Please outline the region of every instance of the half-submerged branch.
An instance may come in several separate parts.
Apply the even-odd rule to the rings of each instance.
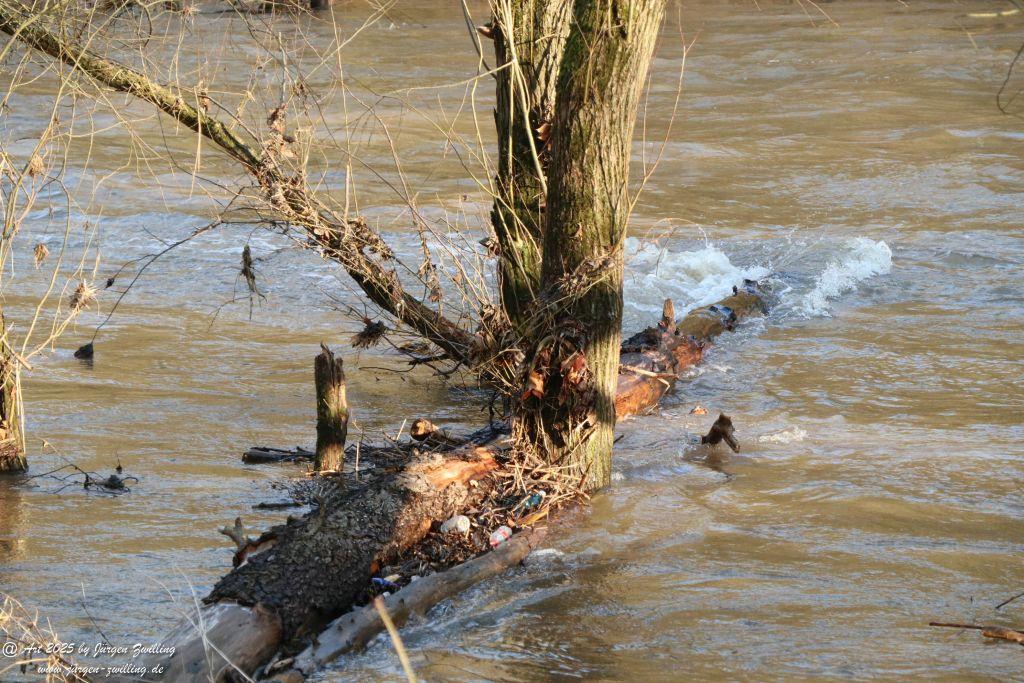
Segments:
[[[385,608],[397,626],[402,626],[412,615],[423,615],[434,605],[508,569],[521,563],[545,538],[546,529],[528,529],[514,535],[492,551],[445,571],[430,575],[408,585],[385,599]],[[385,628],[378,612],[371,604],[346,614],[332,622],[293,662],[291,667],[306,677],[343,654],[362,649],[373,637]]]
[[[740,321],[753,315],[764,313],[767,309],[766,296],[757,282],[746,280],[741,287],[734,287],[733,294],[715,304],[693,310],[680,320],[675,322],[672,300],[666,300],[661,321],[656,326],[648,328],[623,342],[620,357],[620,369],[615,402],[617,417],[643,413],[654,408],[667,393],[672,390],[681,374],[698,363],[714,339],[725,331],[733,330]]]

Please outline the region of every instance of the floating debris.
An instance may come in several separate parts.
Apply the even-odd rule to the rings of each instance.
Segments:
[[[502,525],[490,535],[490,545],[492,548],[496,548],[509,539],[512,535],[512,530],[507,526]]]
[[[94,356],[94,347],[93,342],[90,342],[78,348],[74,353],[74,358],[82,360],[92,360]]]
[[[442,533],[468,533],[471,527],[471,523],[468,517],[464,515],[455,515],[443,523],[440,528]]]
[[[701,437],[701,443],[714,446],[723,441],[725,441],[734,452],[739,452],[740,447],[734,435],[735,430],[731,419],[722,412],[710,429],[707,435]]]

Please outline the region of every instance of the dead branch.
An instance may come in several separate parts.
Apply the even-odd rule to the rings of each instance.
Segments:
[[[983,636],[989,638],[1005,640],[1019,644],[1024,646],[1024,632],[1000,626],[939,622],[929,622],[929,626],[938,627],[955,628],[969,630],[977,630],[981,631]]]
[[[30,14],[25,7],[8,0],[0,0],[0,30],[15,39],[66,64],[91,77],[99,84],[136,97],[150,103],[188,128],[210,140],[254,177],[261,188],[265,201],[286,220],[304,231],[312,248],[342,265],[372,301],[455,358],[468,359],[473,336],[404,290],[395,271],[387,269],[381,264],[393,256],[381,239],[363,220],[344,221],[337,218],[310,193],[302,177],[286,176],[271,154],[258,154],[252,144],[205,110],[191,105],[176,90],[155,82],[139,71],[107,58],[62,36],[47,26],[49,17],[39,13]],[[364,250],[377,254],[377,258],[370,257]]]

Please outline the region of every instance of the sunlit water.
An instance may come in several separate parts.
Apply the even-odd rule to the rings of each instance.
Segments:
[[[681,51],[677,15],[687,41],[698,38],[687,59],[684,96],[664,157],[636,207],[626,285],[628,331],[650,322],[668,295],[682,308],[713,302],[744,277],[770,276],[778,300],[770,315],[725,338],[657,414],[621,423],[614,481],[579,524],[552,532],[548,544],[559,551],[448,601],[403,632],[417,673],[428,680],[530,680],[567,677],[614,680],[918,677],[956,680],[1019,678],[1024,660],[1018,645],[986,646],[977,635],[927,628],[930,618],[1024,625],[1024,600],[995,613],[993,606],[1024,588],[1022,476],[1024,472],[1024,244],[1021,239],[1024,121],[999,113],[994,96],[1024,35],[1024,20],[970,18],[999,3],[876,2],[825,3],[835,27],[809,4],[689,3],[671,15],[662,36],[647,113],[647,160],[656,153],[672,108]],[[345,349],[353,328],[333,301],[355,302],[344,275],[278,237],[236,226],[202,237],[155,264],[99,338],[92,368],[70,357],[101,318],[91,313],[26,379],[33,474],[61,465],[54,451],[87,468],[108,472],[118,459],[140,480],[130,495],[110,499],[36,479],[34,487],[0,482],[0,585],[46,615],[67,640],[95,642],[99,626],[110,639],[147,642],[230,567],[230,549],[215,530],[241,513],[254,529],[284,516],[251,512],[250,505],[281,496],[269,487],[296,469],[242,465],[239,454],[250,444],[311,444],[312,360],[321,339]],[[347,48],[342,57],[365,84],[380,90],[460,81],[475,73],[475,60],[457,7],[409,1]],[[474,427],[482,418],[479,396],[442,385],[426,372],[393,374],[394,355],[346,350],[351,402],[364,432],[396,431],[406,417]],[[125,171],[105,184],[99,228],[105,272],[156,247],[154,237],[181,237],[210,214],[205,199],[165,187],[155,194]],[[457,167],[433,164],[445,148],[435,129],[410,118],[399,139],[410,181],[433,216],[466,194],[471,222],[483,216],[487,204]],[[388,642],[381,641],[322,675],[323,680],[399,680],[402,672]],[[743,452],[710,454],[690,444],[713,418],[688,415],[695,402],[734,416]],[[247,239],[257,257],[267,302],[219,307],[242,291],[236,264]],[[387,189],[368,187],[368,211],[385,221],[403,208]],[[118,168],[125,142],[112,130],[89,173]],[[422,105],[457,109],[465,91],[456,87],[424,95]],[[191,40],[243,30],[233,19],[203,20]],[[388,239],[412,254],[419,241],[391,227]],[[337,12],[349,24],[368,12],[356,3]],[[12,311],[31,300],[7,293]]]

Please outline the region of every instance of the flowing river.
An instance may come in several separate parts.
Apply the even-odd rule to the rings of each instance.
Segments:
[[[549,534],[550,553],[450,600],[402,631],[416,671],[425,680],[903,679],[971,680],[1020,679],[1024,661],[1019,645],[987,645],[977,633],[927,627],[931,619],[1024,626],[1024,600],[993,608],[1024,588],[1024,119],[999,112],[995,97],[1024,38],[1024,15],[987,16],[1013,7],[1002,2],[844,2],[815,4],[762,2],[686,2],[668,11],[644,113],[647,143],[636,142],[637,181],[660,147],[673,112],[683,42],[690,43],[679,107],[662,159],[636,205],[628,244],[626,333],[654,321],[666,295],[681,309],[712,302],[745,277],[770,277],[778,301],[768,316],[727,335],[657,414],[622,421],[613,482],[579,523]],[[0,479],[0,587],[40,613],[68,641],[150,643],[230,568],[231,546],[216,530],[241,514],[253,530],[281,521],[286,513],[253,511],[251,505],[283,496],[271,486],[299,473],[299,466],[247,466],[239,458],[247,446],[313,444],[312,360],[321,340],[344,350],[354,416],[368,440],[417,416],[465,430],[482,424],[480,394],[441,383],[426,370],[395,374],[401,359],[381,348],[356,352],[347,342],[358,325],[337,309],[359,303],[345,274],[278,236],[238,224],[202,235],[151,266],[98,337],[94,365],[72,358],[114,301],[110,292],[25,377],[32,475],[60,466],[64,456],[86,469],[109,473],[118,460],[139,480],[128,496],[98,496],[39,477],[28,484]],[[485,80],[470,103],[465,86],[478,64],[457,2],[401,0],[339,54],[348,78],[374,93],[422,85],[401,105],[387,102],[407,180],[427,216],[441,217],[454,204],[476,229],[486,221],[487,199],[452,156],[439,129],[410,113],[412,104],[438,121],[463,107],[459,125],[469,131],[472,106],[487,127],[494,94]],[[68,174],[106,178],[93,203],[74,218],[96,224],[101,276],[208,221],[212,203],[181,174],[155,188],[125,167],[127,134],[103,126],[89,160],[70,158]],[[403,679],[390,642],[378,638],[368,650],[322,673],[323,681]],[[414,253],[420,240],[402,227],[403,201],[387,188],[363,182],[361,199],[399,251]],[[691,443],[721,410],[734,417],[742,452],[709,452]],[[185,52],[246,32],[237,18],[199,16]],[[252,248],[265,301],[226,303],[245,291],[237,267],[245,243]],[[30,284],[7,291],[9,318],[24,313],[37,290]],[[338,24],[351,28],[373,11],[364,3],[341,3]],[[248,78],[245,52],[225,50],[221,59]],[[377,146],[371,163],[392,167],[388,148]],[[484,6],[469,5],[481,24]],[[698,402],[710,415],[689,415]]]

